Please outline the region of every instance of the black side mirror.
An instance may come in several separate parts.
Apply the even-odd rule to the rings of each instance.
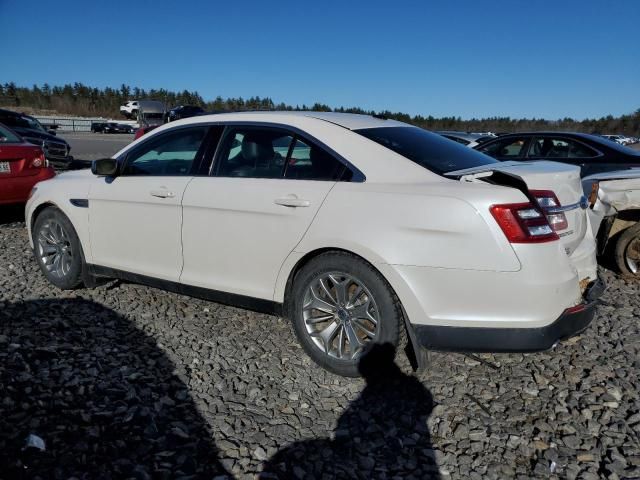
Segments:
[[[95,160],[92,163],[91,170],[94,175],[103,176],[113,177],[117,176],[118,170],[118,163],[116,159],[110,158],[105,158],[101,159]]]

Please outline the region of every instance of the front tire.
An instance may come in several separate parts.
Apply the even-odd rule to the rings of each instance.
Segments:
[[[626,275],[640,277],[640,223],[637,223],[624,231],[619,237],[616,243],[615,250],[615,261],[621,273]]]
[[[34,223],[33,232],[34,253],[40,269],[49,282],[61,289],[66,290],[77,288],[82,282],[85,266],[83,254],[80,242],[73,226],[67,217],[58,209],[54,207],[48,207],[38,215]]]
[[[402,317],[400,305],[391,288],[379,272],[361,258],[345,252],[331,252],[319,255],[301,268],[294,278],[288,304],[288,311],[297,337],[304,350],[316,363],[327,370],[342,376],[354,377],[362,375],[359,369],[360,360],[369,353],[374,345],[389,344],[395,352],[399,342]]]

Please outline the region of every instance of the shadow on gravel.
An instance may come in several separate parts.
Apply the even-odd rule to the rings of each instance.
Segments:
[[[394,362],[394,348],[387,344],[374,348],[360,363],[360,371],[366,381],[366,386],[357,399],[353,401],[340,417],[335,432],[335,439],[317,439],[295,443],[278,452],[264,464],[260,479],[316,478],[320,479],[343,478],[403,478],[411,475],[415,478],[428,479],[440,479],[427,424],[427,420],[433,408],[433,401],[430,393],[417,378],[404,374]]]
[[[80,299],[54,299],[14,303],[0,302],[0,478],[90,478],[111,479],[130,478],[139,479],[209,478],[228,474],[218,460],[212,436],[170,359],[158,348],[153,339],[134,327],[127,319],[96,303]],[[33,448],[24,449],[25,440],[31,433],[45,441],[46,451],[39,451],[36,440]]]
[[[24,211],[24,203],[19,205],[0,205],[0,225],[4,225],[12,223],[20,222],[24,222],[25,218]]]

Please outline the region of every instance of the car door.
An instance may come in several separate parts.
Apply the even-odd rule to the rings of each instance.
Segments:
[[[122,160],[119,173],[115,178],[101,177],[92,185],[89,196],[89,213],[91,245],[94,264],[161,279],[178,281],[182,265],[181,225],[182,219],[181,201],[185,189],[203,153],[208,126],[196,126],[171,130],[152,137],[128,153]]]
[[[285,259],[300,241],[328,193],[339,179],[348,179],[351,171],[330,153],[309,141],[287,130],[262,127],[228,126],[220,144],[211,176],[195,178],[187,187],[183,201],[183,238],[184,266],[180,281],[185,284],[268,300],[272,300],[277,275]]]
[[[529,158],[535,159],[556,161],[576,165],[580,167],[582,177],[605,171],[628,168],[627,165],[608,162],[604,154],[592,147],[576,139],[572,138],[554,135],[546,135],[534,138],[529,149]]]

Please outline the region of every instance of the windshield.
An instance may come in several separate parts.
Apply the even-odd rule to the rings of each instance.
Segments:
[[[21,138],[8,129],[1,125],[0,126],[0,143],[22,143],[22,142]]]
[[[25,116],[21,118],[27,123],[28,127],[32,129],[39,130],[46,133],[46,132],[45,128],[41,125],[39,121],[34,118]]]
[[[387,127],[360,129],[355,132],[385,147],[438,174],[480,166],[499,162],[493,158],[438,135],[416,127],[406,126],[408,127]]]

